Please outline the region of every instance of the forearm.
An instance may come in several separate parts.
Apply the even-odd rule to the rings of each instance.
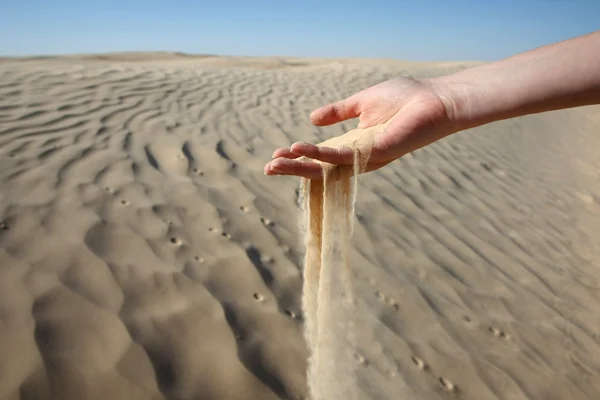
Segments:
[[[546,46],[499,61],[468,69],[448,76],[432,79],[431,83],[445,102],[449,116],[456,126],[457,131],[474,127],[498,120],[547,111],[593,104],[600,104],[600,30],[591,34]]]

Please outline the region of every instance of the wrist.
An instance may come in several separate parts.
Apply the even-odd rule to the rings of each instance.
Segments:
[[[513,72],[500,69],[492,65],[477,67],[454,74],[432,79],[431,86],[444,104],[448,117],[451,122],[453,133],[486,124],[497,120],[514,117],[525,113],[528,109],[532,90],[523,90],[525,86],[523,77],[515,77]]]
[[[446,115],[453,133],[470,128],[473,122],[472,113],[472,105],[473,93],[475,93],[475,89],[472,84],[467,84],[453,80],[452,76],[448,75],[429,79],[427,82],[437,96],[444,105],[446,111]]]

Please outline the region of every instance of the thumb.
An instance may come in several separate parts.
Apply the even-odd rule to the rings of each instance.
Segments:
[[[359,102],[355,95],[348,98],[322,107],[315,110],[310,114],[310,119],[313,124],[317,126],[331,125],[345,120],[357,117],[360,115]]]

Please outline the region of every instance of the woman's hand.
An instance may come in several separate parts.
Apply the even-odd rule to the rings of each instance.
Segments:
[[[447,106],[448,102],[441,96],[446,92],[427,80],[416,80],[402,77],[386,81],[359,92],[346,99],[320,108],[312,112],[310,119],[316,126],[326,126],[357,117],[359,118],[358,128],[362,129],[384,124],[387,128],[376,131],[366,172],[381,168],[405,154],[431,143],[453,132],[453,125],[448,115]],[[321,164],[311,160],[315,160],[338,165],[351,165],[354,161],[352,150],[348,148],[333,148],[301,142],[275,150],[272,160],[264,166],[264,172],[268,175],[294,175],[314,179],[321,178]]]

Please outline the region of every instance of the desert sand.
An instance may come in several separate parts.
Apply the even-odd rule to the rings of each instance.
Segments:
[[[356,128],[356,120],[321,129],[311,125],[307,117],[312,109],[399,74],[421,77],[445,74],[474,63],[422,63],[385,60],[272,58],[189,56],[172,52],[0,59],[0,399],[162,399],[235,400],[308,399],[306,348],[302,307],[304,241],[298,227],[298,177],[265,177],[263,167],[275,148],[300,140],[318,143]],[[357,399],[584,400],[600,397],[600,107],[585,107],[501,121],[449,137],[359,178],[356,197],[356,217],[350,252],[353,294],[357,304],[357,349],[352,356]]]

